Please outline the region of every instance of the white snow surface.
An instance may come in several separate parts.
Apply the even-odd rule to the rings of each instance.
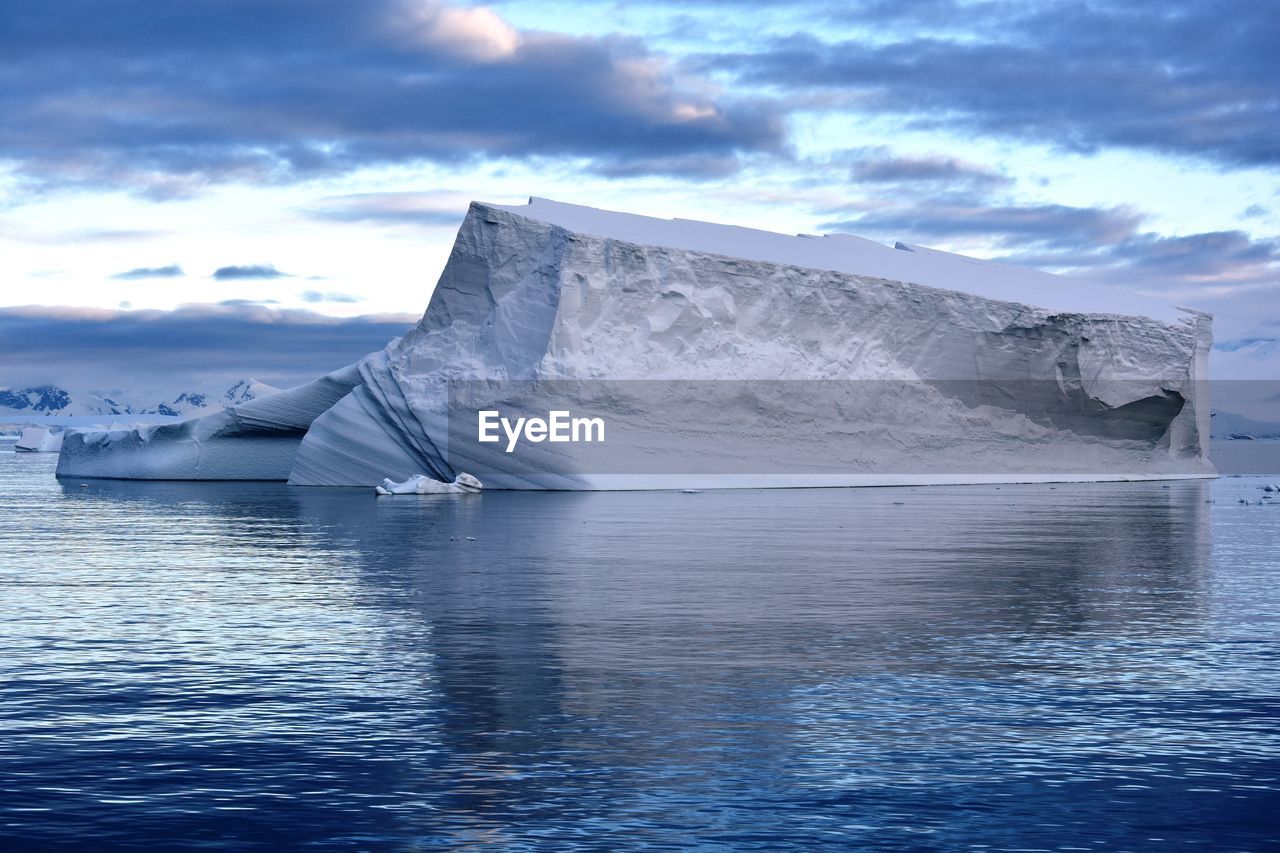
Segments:
[[[15,451],[22,452],[60,452],[64,436],[63,430],[41,426],[29,426],[23,429],[15,445]]]
[[[1202,397],[1212,318],[1111,289],[912,247],[896,250],[850,236],[797,237],[682,220],[658,220],[533,199],[526,208],[472,204],[421,322],[386,348],[322,380],[223,413],[156,430],[69,435],[58,473],[78,476],[287,479],[294,485],[393,486],[419,476],[448,484],[464,469],[498,489],[701,488],[1153,479],[1214,476],[1207,459],[1208,407]],[[549,444],[508,455],[498,446],[462,442],[450,427],[450,393],[465,383],[637,382],[584,400],[609,426],[608,467]],[[660,385],[661,398],[634,389],[653,381],[703,385]],[[707,443],[707,424],[739,433]],[[806,397],[815,382],[829,398]]]
[[[474,494],[482,491],[483,485],[478,479],[467,473],[461,473],[451,482],[445,483],[423,475],[417,475],[402,482],[395,482],[386,477],[375,489],[376,494],[385,496],[390,495],[409,495]]]
[[[1166,302],[1128,291],[1055,275],[1038,270],[977,259],[899,242],[893,248],[858,236],[842,234],[792,236],[763,230],[683,219],[663,219],[563,203],[533,196],[526,206],[490,206],[582,234],[651,246],[657,246],[927,285],[1005,301],[1028,303],[1058,311],[1141,315],[1162,320],[1177,320],[1182,310]]]

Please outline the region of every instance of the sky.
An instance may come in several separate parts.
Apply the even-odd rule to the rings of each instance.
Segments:
[[[1280,379],[1280,27],[1280,5],[1268,0],[1171,0],[1167,2],[924,0],[600,2],[504,0],[486,6],[415,0],[185,0],[181,3],[51,0],[0,4],[0,387],[50,383],[114,392],[214,385],[248,375],[281,386],[303,381],[379,348],[421,317],[470,199],[516,205],[533,196],[652,215],[701,219],[792,233],[849,232],[891,244],[897,240],[1031,266],[1150,294],[1215,313],[1214,374]]]

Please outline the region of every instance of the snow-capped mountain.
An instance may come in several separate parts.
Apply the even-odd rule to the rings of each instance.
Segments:
[[[240,404],[274,393],[279,389],[253,379],[242,379],[230,387],[219,402],[224,406],[231,406]]]
[[[70,393],[56,386],[38,386],[19,390],[11,389],[0,389],[0,409],[6,409],[41,414],[60,414],[71,405]]]
[[[46,385],[15,389],[0,389],[0,415],[16,414],[25,417],[65,416],[70,415],[116,415],[132,413],[140,410],[101,394],[89,392],[74,393],[56,385]]]
[[[154,413],[171,416],[184,416],[199,411],[203,412],[209,408],[209,395],[203,393],[186,391],[181,393],[170,402],[157,404]]]
[[[21,388],[0,388],[0,418],[31,419],[56,416],[117,416],[135,414],[153,414],[172,417],[183,417],[215,411],[221,408],[240,404],[280,390],[249,377],[238,381],[222,392],[189,390],[180,392],[172,398],[158,403],[134,399],[127,400],[90,391],[74,391],[55,385],[46,385]]]
[[[1214,410],[1211,414],[1211,437],[1217,439],[1249,440],[1254,439],[1273,439],[1280,438],[1280,423],[1263,422],[1251,419],[1239,414]]]

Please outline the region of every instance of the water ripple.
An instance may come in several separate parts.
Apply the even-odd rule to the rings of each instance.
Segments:
[[[52,456],[0,454],[0,841],[8,847],[318,848],[675,849],[1268,849],[1280,840],[1275,808],[1280,790],[1280,509],[1260,504],[1259,481],[676,494],[487,494],[472,497],[376,499],[364,490],[309,490],[259,483],[56,482]]]

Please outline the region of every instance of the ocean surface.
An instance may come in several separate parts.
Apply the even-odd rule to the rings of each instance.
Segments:
[[[376,498],[369,490],[309,490],[264,483],[162,483],[54,480],[55,455],[1,452],[0,465],[0,849],[464,849],[1261,850],[1280,846],[1280,507],[1262,499],[1264,478],[1136,484],[666,493],[489,493],[477,496]]]

